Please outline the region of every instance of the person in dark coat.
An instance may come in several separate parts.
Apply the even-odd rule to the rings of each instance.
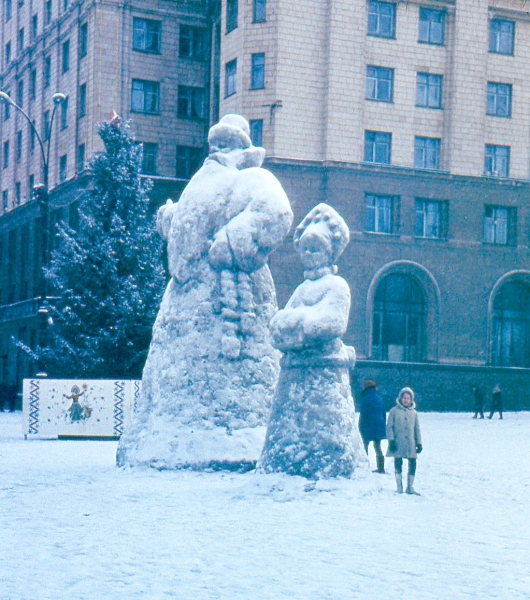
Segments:
[[[484,417],[483,409],[484,407],[484,398],[482,392],[478,386],[474,384],[473,388],[474,400],[474,414],[472,418],[476,418],[479,414],[482,420]]]
[[[386,413],[382,397],[377,392],[376,383],[371,380],[366,380],[363,385],[363,390],[360,397],[361,404],[360,409],[359,428],[366,452],[368,454],[369,443],[373,442],[376,458],[377,469],[373,472],[380,473],[385,473],[384,464],[384,456],[381,447],[381,440],[386,438]]]
[[[491,409],[490,413],[488,417],[490,419],[492,418],[494,413],[497,411],[499,412],[499,418],[503,420],[503,410],[501,392],[499,385],[497,384],[494,388],[492,392],[492,400]]]

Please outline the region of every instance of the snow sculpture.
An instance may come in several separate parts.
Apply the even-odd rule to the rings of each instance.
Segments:
[[[258,466],[261,473],[282,472],[314,479],[341,476],[350,477],[357,466],[366,462],[355,420],[355,411],[350,389],[350,372],[355,362],[355,350],[343,344],[341,337],[346,332],[350,306],[350,290],[345,280],[336,275],[337,268],[334,263],[349,242],[349,230],[341,216],[331,207],[322,203],[313,208],[296,229],[294,243],[303,264],[305,281],[296,288],[285,308],[274,315],[270,325],[274,345],[284,353],[281,363],[281,373],[275,394],[264,447]]]
[[[168,262],[171,275],[153,331],[153,336],[142,380],[142,392],[133,421],[119,442],[117,465],[148,465],[159,468],[223,468],[242,469],[254,466],[262,446],[274,388],[279,372],[279,353],[271,345],[268,324],[277,309],[274,286],[266,261],[270,252],[278,246],[291,227],[292,215],[288,199],[278,180],[261,166],[266,150],[251,145],[248,122],[240,115],[226,115],[209,131],[210,152],[202,167],[189,182],[178,203],[169,202],[158,211],[157,224],[159,232],[168,242]]]

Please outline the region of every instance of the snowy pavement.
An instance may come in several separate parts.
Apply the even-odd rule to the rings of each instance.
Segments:
[[[25,441],[22,437],[21,414],[0,413],[0,600],[201,599],[460,599],[530,599],[530,413],[505,413],[505,420],[472,420],[468,414],[419,414],[425,449],[419,458],[416,488],[422,496],[396,495],[391,463],[387,459],[388,475],[366,475],[357,480],[323,482],[312,490],[305,480],[275,476],[117,469],[114,464],[117,443],[93,441]]]

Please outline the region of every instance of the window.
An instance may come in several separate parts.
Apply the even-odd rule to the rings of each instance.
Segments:
[[[392,219],[395,200],[394,196],[386,196],[366,194],[366,218],[365,231],[375,233],[379,233],[388,234],[392,233],[393,225]]]
[[[385,276],[379,284],[375,293],[372,334],[372,354],[374,359],[403,362],[413,362],[423,360],[424,351],[423,334],[425,327],[426,309],[422,290],[413,278],[404,274],[395,273]]]
[[[493,301],[492,344],[492,364],[498,366],[530,367],[530,288],[523,283],[514,281],[504,284],[496,294]]]
[[[84,23],[79,27],[78,42],[78,55],[80,59],[87,55],[88,43],[88,24]]]
[[[44,58],[44,62],[43,79],[44,87],[46,87],[50,86],[51,80],[51,58],[52,57],[48,56]]]
[[[69,0],[63,0],[63,10],[66,11],[69,5]]]
[[[372,0],[368,2],[368,35],[391,38],[395,37],[396,3],[393,3]]]
[[[441,229],[442,213],[442,203],[438,201],[434,201],[421,199],[416,199],[415,206],[416,215],[414,235],[417,237],[428,238],[436,238],[438,239],[442,237]]]
[[[226,9],[226,34],[237,28],[238,24],[238,0],[227,0]]]
[[[81,173],[85,168],[85,144],[79,144],[77,150],[76,165],[76,169],[77,173]]]
[[[485,150],[485,166],[484,168],[486,176],[501,177],[507,178],[509,175],[509,170],[510,148],[506,146],[494,145],[486,145]]]
[[[445,11],[441,10],[437,10],[428,8],[420,7],[419,12],[419,30],[418,41],[424,43],[443,45],[444,41]]]
[[[5,10],[5,21],[7,22],[11,19],[12,15],[12,0],[5,0],[4,4]]]
[[[392,102],[393,98],[393,79],[394,71],[393,69],[374,66],[367,66],[366,85],[366,99],[384,102]]]
[[[237,85],[237,58],[225,64],[225,96],[227,97],[231,95],[236,93]]]
[[[33,125],[33,128],[28,122],[28,128],[30,144],[30,151],[33,152],[35,148],[35,143],[36,135],[34,127],[35,125],[35,121],[32,121]]]
[[[9,197],[8,190],[3,190],[2,193],[2,207],[4,212],[6,212],[8,208],[9,201]]]
[[[365,131],[364,161],[369,163],[390,164],[391,160],[391,133],[369,131]]]
[[[69,70],[70,66],[70,40],[66,40],[62,45],[62,72],[63,74],[67,72]]]
[[[439,169],[440,138],[415,137],[414,156],[414,168],[421,169]]]
[[[4,121],[5,121],[9,120],[11,113],[11,106],[9,102],[3,101],[4,107]],[[8,96],[10,96],[10,92],[8,90],[4,90]]]
[[[35,100],[36,96],[37,78],[37,72],[35,68],[30,69],[29,84],[29,97],[31,100]]]
[[[250,131],[250,135],[252,142],[254,146],[263,146],[263,120],[250,120],[249,123]]]
[[[67,96],[61,103],[61,129],[65,129],[68,125],[68,108],[69,100]]]
[[[486,114],[501,117],[511,117],[512,85],[492,82],[487,82],[487,105]]]
[[[204,118],[204,89],[202,88],[189,86],[178,86],[178,95],[177,116],[183,118]]]
[[[5,45],[5,61],[6,65],[10,63],[11,59],[11,42],[7,42]]]
[[[442,75],[431,74],[427,73],[417,73],[416,106],[420,107],[435,108],[442,108]]]
[[[31,40],[33,43],[36,39],[38,34],[38,15],[36,14],[32,16],[31,23]]]
[[[30,200],[33,196],[33,190],[35,183],[35,176],[32,174],[30,174],[28,180],[28,198],[30,198]]]
[[[49,109],[48,110],[44,112],[43,119],[43,135],[44,141],[48,140],[51,132],[50,113]]]
[[[132,100],[131,109],[136,112],[150,113],[153,114],[159,112],[159,82],[134,79],[132,81]]]
[[[133,18],[133,50],[151,53],[159,53],[161,46],[161,21],[139,18]]]
[[[86,91],[87,89],[86,83],[79,85],[79,108],[78,117],[81,118],[86,115],[87,101],[87,95]]]
[[[156,168],[158,148],[158,143],[152,143],[144,142],[141,143],[142,149],[142,161],[141,172],[144,174],[155,175],[157,170]]]
[[[19,80],[17,84],[17,104],[21,107],[23,107],[24,103],[24,82],[23,80]]]
[[[508,242],[508,225],[509,213],[508,208],[504,207],[485,205],[484,221],[483,240],[486,243],[500,245],[506,245]]]
[[[189,179],[200,167],[203,157],[203,152],[202,148],[183,146],[177,146],[176,167],[176,175],[178,178]]]
[[[60,182],[64,182],[66,180],[67,176],[67,155],[65,154],[60,157],[59,162],[59,178]]]
[[[18,52],[20,53],[23,51],[25,43],[25,31],[23,27],[18,31]]]
[[[493,53],[512,55],[514,54],[514,44],[515,22],[511,21],[496,19],[491,19],[490,25],[489,51]]]
[[[15,137],[16,143],[15,151],[16,155],[16,161],[18,162],[21,160],[22,156],[22,150],[23,138],[22,131],[20,130],[16,132],[16,139]]]
[[[21,186],[20,182],[16,182],[15,185],[15,202],[18,207],[21,203]],[[26,250],[27,250],[27,246],[24,248],[23,244],[22,247]]]
[[[251,61],[251,89],[263,89],[265,86],[265,53],[258,53],[252,54]]]
[[[3,147],[3,167],[4,169],[8,168],[9,164],[9,160],[10,144],[9,140],[4,142]]]
[[[266,22],[266,0],[254,0],[253,9],[253,23]]]
[[[52,18],[52,0],[47,0],[45,6],[45,26],[47,26],[51,24]]]
[[[179,56],[182,58],[188,58],[196,60],[203,60],[205,57],[205,31],[201,28],[184,25],[180,25],[179,42]]]

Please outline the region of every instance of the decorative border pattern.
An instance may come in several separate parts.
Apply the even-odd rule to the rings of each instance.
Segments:
[[[117,436],[121,436],[123,432],[124,414],[123,406],[125,399],[125,381],[114,381],[114,388],[114,434]]]
[[[29,405],[29,421],[28,434],[39,434],[39,427],[40,419],[39,421],[40,403],[39,405],[40,397],[40,380],[30,380]]]

